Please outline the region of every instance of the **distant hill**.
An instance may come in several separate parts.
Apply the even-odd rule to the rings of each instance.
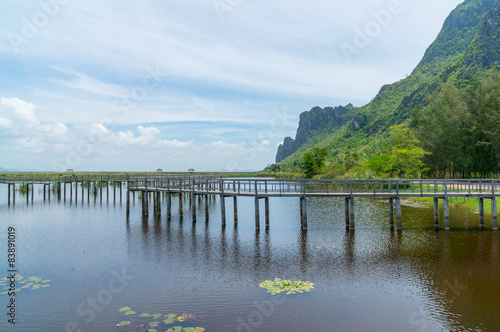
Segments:
[[[383,86],[373,100],[363,107],[355,108],[351,105],[325,108],[315,107],[311,111],[302,113],[295,139],[287,137],[277,150],[276,161],[284,167],[295,167],[301,159],[303,154],[314,147],[322,147],[328,150],[330,159],[335,160],[337,155],[349,151],[355,151],[362,156],[369,156],[377,151],[391,126],[408,120],[413,109],[428,106],[430,96],[439,88],[441,82],[450,82],[459,87],[466,86],[473,76],[482,74],[492,68],[500,68],[500,0],[466,0],[453,11],[445,21],[441,31],[411,75],[395,83]]]

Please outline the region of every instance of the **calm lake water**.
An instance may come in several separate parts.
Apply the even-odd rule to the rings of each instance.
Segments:
[[[7,205],[7,186],[0,184],[0,206],[1,274],[7,275],[7,236],[9,224],[16,229],[17,258],[16,266],[24,278],[39,277],[51,286],[34,289],[29,284],[16,294],[16,327],[7,322],[8,294],[0,294],[0,331],[146,331],[139,325],[159,321],[158,331],[166,331],[173,326],[202,327],[208,332],[243,331],[500,331],[500,265],[498,232],[491,232],[491,220],[487,218],[488,231],[478,231],[479,215],[451,208],[451,232],[434,232],[432,209],[403,206],[403,233],[389,232],[388,202],[379,200],[356,199],[356,232],[347,234],[344,229],[344,200],[316,198],[308,200],[308,233],[300,232],[299,198],[270,198],[271,226],[269,231],[256,232],[254,226],[254,199],[238,198],[239,224],[235,229],[232,217],[232,199],[226,200],[227,228],[221,229],[219,198],[210,200],[210,222],[206,225],[203,208],[199,208],[197,222],[193,224],[188,199],[184,206],[184,217],[181,222],[178,211],[178,196],[172,199],[173,212],[171,222],[167,224],[164,203],[162,219],[155,222],[151,211],[149,220],[142,220],[139,201],[133,203],[128,222],[125,213],[125,194],[121,203],[106,202],[80,202],[43,202],[39,187],[35,187],[35,201],[26,205],[26,197],[17,193],[15,207]],[[273,296],[258,286],[262,281],[276,278],[310,281],[316,286],[310,293]],[[194,319],[167,325],[160,321],[169,313],[177,315],[194,313]],[[160,319],[138,317],[140,313],[163,314]],[[120,307],[129,307],[137,313],[126,317]],[[131,321],[131,325],[117,328],[116,324],[125,320]],[[32,278],[32,283],[43,285],[42,281]]]

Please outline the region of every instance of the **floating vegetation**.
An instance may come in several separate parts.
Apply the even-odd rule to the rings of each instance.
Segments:
[[[306,281],[307,282],[300,281],[282,280],[278,278],[275,278],[274,281],[270,280],[267,280],[259,284],[259,286],[268,290],[268,293],[272,293],[274,295],[278,294],[282,292],[286,292],[286,294],[293,294],[297,293],[310,292],[314,287],[314,283]]]
[[[45,288],[50,286],[49,283],[51,280],[42,280],[42,278],[36,277],[29,277],[27,278],[18,273],[15,277],[15,284],[17,288],[13,291],[17,293],[18,292],[24,289],[28,289],[35,290],[41,288]],[[9,277],[5,277],[0,279],[0,286],[6,291],[0,292],[0,295],[4,295],[9,293],[11,288],[11,281]]]
[[[179,324],[187,321],[188,320],[195,320],[195,314],[182,313],[182,315],[170,314],[163,315],[159,313],[155,314],[144,313],[138,314],[129,307],[121,307],[118,311],[123,313],[130,320],[122,321],[115,326],[119,327],[130,326],[129,329],[134,330],[141,327],[143,332],[144,330],[152,332],[156,331],[158,327],[161,331],[165,331],[165,328],[161,324],[170,325],[175,323]],[[169,332],[202,332],[206,329],[202,327],[187,327],[179,325],[178,326],[170,327],[166,331]]]

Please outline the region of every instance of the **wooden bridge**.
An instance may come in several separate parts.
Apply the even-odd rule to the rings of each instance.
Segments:
[[[128,179],[127,202],[127,217],[130,210],[130,193],[142,192],[142,209],[144,217],[149,215],[149,197],[153,194],[154,213],[156,217],[161,217],[161,194],[166,195],[167,207],[167,221],[171,216],[171,194],[188,194],[191,199],[191,206],[193,213],[193,221],[196,221],[196,202],[194,196],[205,196],[205,219],[209,220],[208,199],[210,195],[220,196],[222,225],[226,226],[226,218],[225,197],[234,197],[234,220],[236,225],[238,220],[237,197],[253,197],[255,201],[255,228],[260,230],[259,202],[262,198],[265,202],[265,223],[266,229],[270,227],[269,212],[269,197],[298,197],[300,201],[301,228],[307,231],[307,198],[314,197],[336,197],[345,199],[345,224],[346,230],[354,231],[355,225],[355,199],[364,198],[387,198],[389,203],[389,215],[391,232],[397,227],[398,231],[402,230],[401,199],[416,197],[431,197],[434,201],[434,223],[436,231],[440,229],[439,216],[439,200],[443,200],[444,220],[444,230],[450,230],[449,204],[448,199],[452,197],[473,197],[478,198],[479,210],[479,228],[485,230],[484,205],[484,199],[490,199],[492,203],[492,230],[498,230],[497,206],[496,201],[500,187],[500,180],[343,180],[288,180],[266,179],[234,179],[170,177],[136,177]],[[179,202],[179,212],[183,213],[182,198]]]

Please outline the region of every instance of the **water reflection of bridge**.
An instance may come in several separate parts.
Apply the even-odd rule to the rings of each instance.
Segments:
[[[479,206],[479,225],[481,229],[485,230],[485,222],[484,199],[490,199],[492,208],[492,230],[498,230],[498,223],[496,197],[500,195],[497,190],[500,186],[500,181],[494,180],[312,180],[243,179],[185,178],[155,177],[151,178],[147,177],[139,178],[128,178],[127,205],[127,215],[129,215],[130,193],[141,192],[143,216],[149,216],[149,202],[152,195],[154,214],[157,218],[161,216],[162,200],[162,195],[166,196],[167,221],[171,219],[171,195],[188,195],[193,213],[193,218],[196,219],[196,196],[205,196],[205,219],[209,221],[208,196],[220,196],[222,227],[226,226],[226,217],[225,198],[232,197],[234,201],[234,220],[236,225],[238,220],[237,197],[253,197],[255,201],[255,228],[260,230],[259,202],[262,198],[265,202],[265,225],[267,230],[270,226],[269,213],[269,197],[298,197],[300,201],[301,228],[307,230],[307,197],[336,197],[345,199],[345,224],[346,230],[354,230],[355,224],[355,199],[364,198],[387,198],[389,202],[390,230],[395,230],[395,218],[397,223],[397,230],[402,230],[401,198],[426,197],[433,198],[435,229],[440,230],[439,213],[439,200],[443,201],[444,226],[445,230],[450,230],[449,197],[477,198]],[[182,200],[179,200],[179,212],[183,211]]]
[[[466,232],[418,232],[423,236],[417,236],[413,233],[369,231],[337,233],[324,237],[325,232],[302,232],[297,229],[283,234],[274,230],[250,232],[231,227],[219,229],[205,223],[177,222],[178,215],[174,215],[175,222],[149,218],[134,218],[127,223],[128,254],[143,261],[160,266],[167,266],[166,270],[172,270],[172,266],[179,270],[194,271],[205,271],[210,276],[199,278],[204,281],[211,278],[242,280],[246,283],[249,279],[257,284],[269,276],[297,275],[312,278],[315,283],[331,286],[332,289],[354,284],[366,287],[373,287],[372,281],[383,280],[380,285],[416,285],[424,301],[425,309],[441,320],[447,320],[460,326],[486,319],[489,325],[498,320],[498,316],[485,317],[485,312],[497,312],[493,302],[475,302],[487,293],[498,294],[500,285],[490,278],[499,274],[498,232],[477,232],[477,236]],[[382,312],[394,299],[388,295],[380,300]],[[367,318],[366,312],[360,317],[360,322]],[[217,205],[210,200],[211,209]],[[365,241],[374,236],[376,241]],[[468,310],[477,314],[472,316]]]

